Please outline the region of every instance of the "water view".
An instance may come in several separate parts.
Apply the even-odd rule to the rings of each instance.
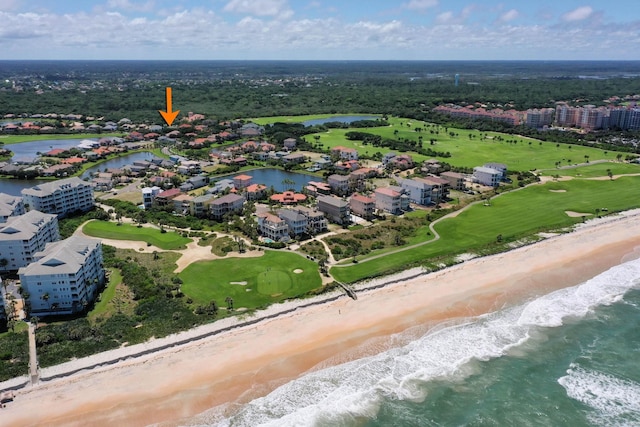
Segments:
[[[379,118],[379,116],[375,116],[367,115],[369,116],[361,115],[341,115],[339,116],[333,116],[325,118],[319,119],[315,119],[309,120],[302,122],[303,125],[308,126],[320,125],[332,122],[351,123],[355,121],[366,120],[374,120]]]
[[[45,153],[53,149],[69,149],[77,146],[84,138],[79,139],[57,139],[47,140],[31,141],[7,145],[5,148],[10,149],[14,154],[10,162],[16,162],[21,160],[28,159],[38,156],[38,153]]]
[[[264,168],[240,172],[222,177],[216,178],[215,181],[219,181],[221,179],[229,179],[241,174],[252,176],[252,182],[266,185],[268,187],[272,187],[279,192],[293,188],[294,190],[299,191],[311,181],[322,181],[322,178],[308,174],[293,172],[289,172],[278,169],[270,168]]]

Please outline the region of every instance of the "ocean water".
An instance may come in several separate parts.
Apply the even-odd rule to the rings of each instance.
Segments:
[[[218,426],[353,426],[361,427],[416,426],[640,426],[640,259],[617,266],[582,284],[533,299],[521,305],[425,331],[419,327],[400,336],[390,338],[402,346],[389,346],[377,354],[334,366],[317,369],[276,389],[269,394],[238,407],[213,408],[190,421],[187,425]]]

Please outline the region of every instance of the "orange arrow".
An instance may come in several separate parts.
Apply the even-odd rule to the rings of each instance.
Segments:
[[[161,115],[164,119],[168,126],[172,126],[171,125],[181,110],[177,110],[172,113],[172,91],[171,87],[166,87],[166,101],[167,109],[166,111],[158,110]]]

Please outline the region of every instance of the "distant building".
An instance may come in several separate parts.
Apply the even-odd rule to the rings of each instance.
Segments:
[[[331,189],[333,193],[341,196],[350,193],[350,180],[348,175],[333,174],[327,177],[327,182]]]
[[[501,163],[489,162],[491,163],[486,163],[482,166],[494,169],[500,172],[500,176],[502,180],[506,178],[507,176],[507,167],[505,164]]]
[[[280,209],[277,211],[278,217],[285,221],[288,227],[289,233],[292,236],[298,236],[307,233],[308,221],[307,217],[298,211],[294,209]]]
[[[425,206],[431,204],[432,200],[432,193],[433,187],[431,183],[424,179],[420,178],[416,178],[412,179],[406,179],[402,180],[401,186],[411,201],[416,204]]]
[[[554,109],[550,108],[545,108],[541,109],[530,109],[526,111],[526,125],[531,128],[538,129],[542,129],[551,125],[553,121],[554,115]]]
[[[76,177],[39,184],[33,187],[21,190],[25,204],[29,205],[29,210],[37,210],[46,213],[55,214],[61,217],[77,211],[88,211],[94,207],[94,194],[92,185]]]
[[[100,240],[76,236],[72,236],[66,240],[48,243],[43,251],[34,254],[34,261],[18,271],[22,287],[27,291],[29,296],[30,314],[42,316],[50,315],[71,314],[82,311],[95,300],[99,289],[105,282],[105,272],[103,267],[102,248]]]
[[[0,271],[14,271],[31,263],[35,253],[44,249],[47,243],[59,240],[58,222],[56,215],[43,213],[39,211],[33,210],[19,216],[9,217],[6,222],[0,225],[0,260],[7,260],[0,265]]]

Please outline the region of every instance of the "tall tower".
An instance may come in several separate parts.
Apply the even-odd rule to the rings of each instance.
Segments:
[[[458,87],[459,83],[459,74],[455,74],[455,87]]]

